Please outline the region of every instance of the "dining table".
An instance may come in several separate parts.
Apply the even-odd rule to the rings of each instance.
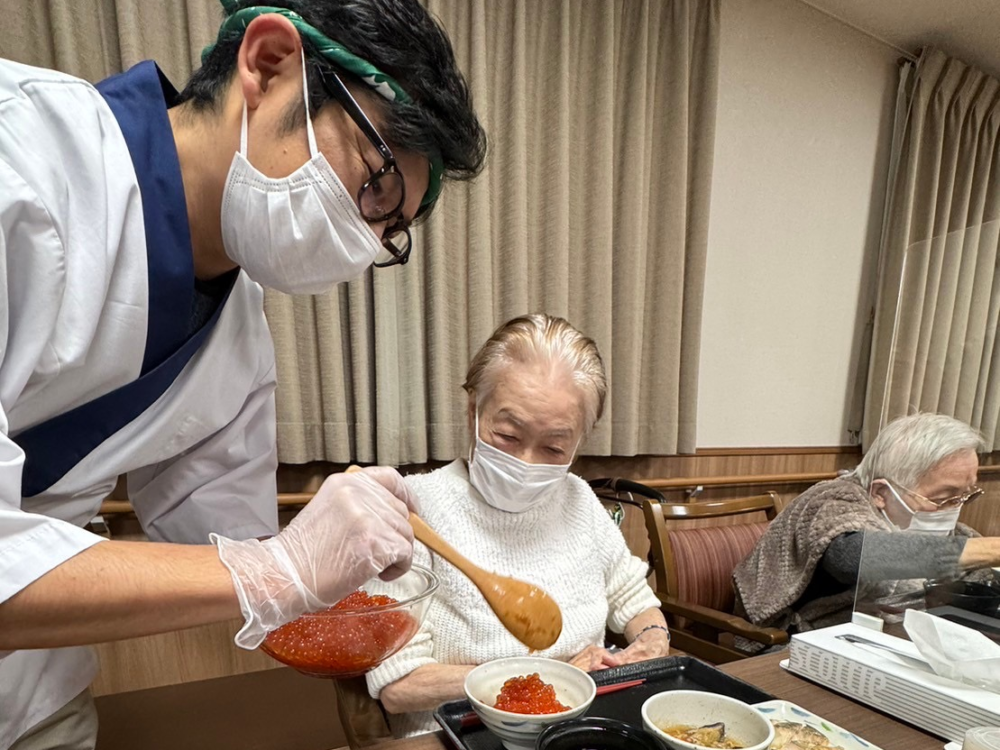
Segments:
[[[787,657],[787,653],[773,653],[732,662],[719,667],[723,672],[752,684],[777,698],[792,702],[851,732],[883,750],[942,750],[946,741],[908,724],[901,722],[886,714],[790,673],[780,666],[780,662]],[[385,741],[369,747],[373,750],[455,750],[441,731],[410,738]]]

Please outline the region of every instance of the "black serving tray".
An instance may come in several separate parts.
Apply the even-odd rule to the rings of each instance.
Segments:
[[[927,613],[938,616],[955,623],[977,630],[993,640],[1000,640],[1000,618],[990,616],[952,606],[942,606],[928,609]]]
[[[616,667],[591,673],[597,686],[645,678],[645,684],[596,697],[585,715],[617,719],[642,728],[641,708],[646,699],[657,693],[670,690],[698,690],[726,695],[753,704],[773,699],[773,697],[754,686],[724,673],[713,666],[689,656],[673,656]],[[461,726],[461,718],[473,710],[467,699],[442,704],[434,711],[434,716],[451,742],[461,750],[503,750],[502,742],[481,723],[465,728]]]

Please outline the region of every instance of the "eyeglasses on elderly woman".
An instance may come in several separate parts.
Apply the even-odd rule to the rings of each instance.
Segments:
[[[927,503],[932,505],[941,510],[963,506],[972,502],[981,497],[985,493],[984,489],[974,485],[970,487],[962,494],[941,498],[930,498],[920,494],[896,482],[884,480],[894,487]]]

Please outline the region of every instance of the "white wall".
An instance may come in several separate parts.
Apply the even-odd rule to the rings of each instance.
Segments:
[[[848,425],[863,331],[869,310],[881,220],[897,78],[897,52],[797,0],[722,0],[720,79],[699,388],[698,447],[828,446],[849,444]]]

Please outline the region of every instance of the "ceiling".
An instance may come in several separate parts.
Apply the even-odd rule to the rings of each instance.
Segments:
[[[1000,0],[802,0],[817,9],[911,54],[915,54],[924,46],[935,46],[1000,78]]]

